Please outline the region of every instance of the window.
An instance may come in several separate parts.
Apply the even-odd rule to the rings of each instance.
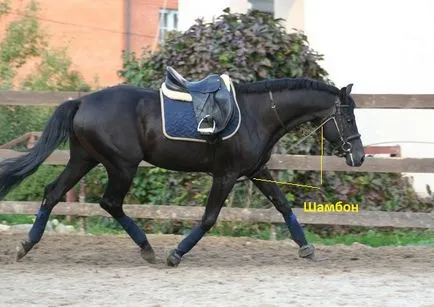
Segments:
[[[178,26],[178,12],[177,10],[165,9],[161,9],[160,12],[159,36],[160,43],[164,42],[166,32],[174,30],[177,30]]]
[[[248,0],[249,2],[249,10],[257,10],[269,13],[274,13],[274,0]]]

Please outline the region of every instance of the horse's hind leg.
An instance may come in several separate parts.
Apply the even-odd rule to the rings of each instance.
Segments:
[[[128,191],[137,170],[138,164],[134,165],[126,165],[126,163],[122,163],[122,166],[116,167],[112,166],[108,168],[108,185],[104,194],[100,202],[100,206],[119,222],[119,223],[129,235],[134,242],[141,248],[141,256],[150,263],[155,263],[156,259],[155,254],[143,230],[139,228],[137,224],[128,216],[124,212],[122,207],[124,199]]]
[[[36,216],[36,219],[28,235],[28,238],[20,243],[17,247],[17,253],[16,257],[17,261],[24,257],[42,237],[47,223],[52,210],[60,201],[64,194],[69,190],[89,171],[99,163],[92,158],[76,140],[72,138],[71,143],[71,156],[69,161],[62,173],[58,177],[56,180],[46,186],[42,203],[40,208]]]

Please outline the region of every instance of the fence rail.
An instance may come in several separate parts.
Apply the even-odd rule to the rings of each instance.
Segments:
[[[325,156],[323,159],[323,171],[330,171],[365,172],[387,172],[398,173],[402,172],[423,173],[434,173],[434,158],[381,158],[367,157],[363,165],[356,168],[348,166],[342,158],[331,156]],[[271,170],[287,170],[318,171],[321,169],[320,156],[291,155],[273,154],[267,165]],[[66,165],[69,159],[69,151],[61,150],[57,150],[50,155],[44,163],[50,165]],[[0,160],[4,159],[16,157],[27,154],[24,152],[19,152],[8,149],[0,149]],[[153,165],[143,161],[139,166],[142,167],[153,167]]]
[[[343,225],[352,226],[375,227],[418,228],[434,228],[434,215],[429,213],[403,212],[365,211],[350,213],[336,212],[320,213],[304,212],[303,209],[295,208],[294,211],[300,222],[305,224],[328,225]],[[133,205],[124,205],[124,209],[127,214],[134,218],[165,220],[195,221],[200,220],[205,207],[166,205]],[[219,216],[219,221],[258,223],[283,224],[284,221],[280,213],[275,209],[230,208],[224,207]],[[63,203],[58,204],[53,211],[53,215],[62,215],[83,217],[94,216],[109,216],[98,204],[84,203]],[[0,214],[35,214],[39,208],[40,204],[36,202],[24,202],[6,201],[0,203]]]
[[[434,95],[430,94],[419,94],[415,95],[411,94],[352,94],[355,100],[358,108],[377,108],[418,109],[434,109]],[[0,105],[16,105],[39,106],[55,106],[69,99],[79,97],[88,93],[84,92],[42,92],[20,91],[0,91]]]

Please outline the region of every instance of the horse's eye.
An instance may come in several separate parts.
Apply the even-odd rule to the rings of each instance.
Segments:
[[[351,118],[348,118],[347,121],[347,123],[351,124],[353,121]]]

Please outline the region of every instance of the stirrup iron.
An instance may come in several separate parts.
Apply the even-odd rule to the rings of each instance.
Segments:
[[[210,115],[206,115],[205,117],[201,119],[198,125],[197,130],[200,133],[206,135],[210,135],[214,133],[215,132],[216,124],[215,120],[211,120],[213,121],[213,127],[201,127],[203,121],[210,117]]]

